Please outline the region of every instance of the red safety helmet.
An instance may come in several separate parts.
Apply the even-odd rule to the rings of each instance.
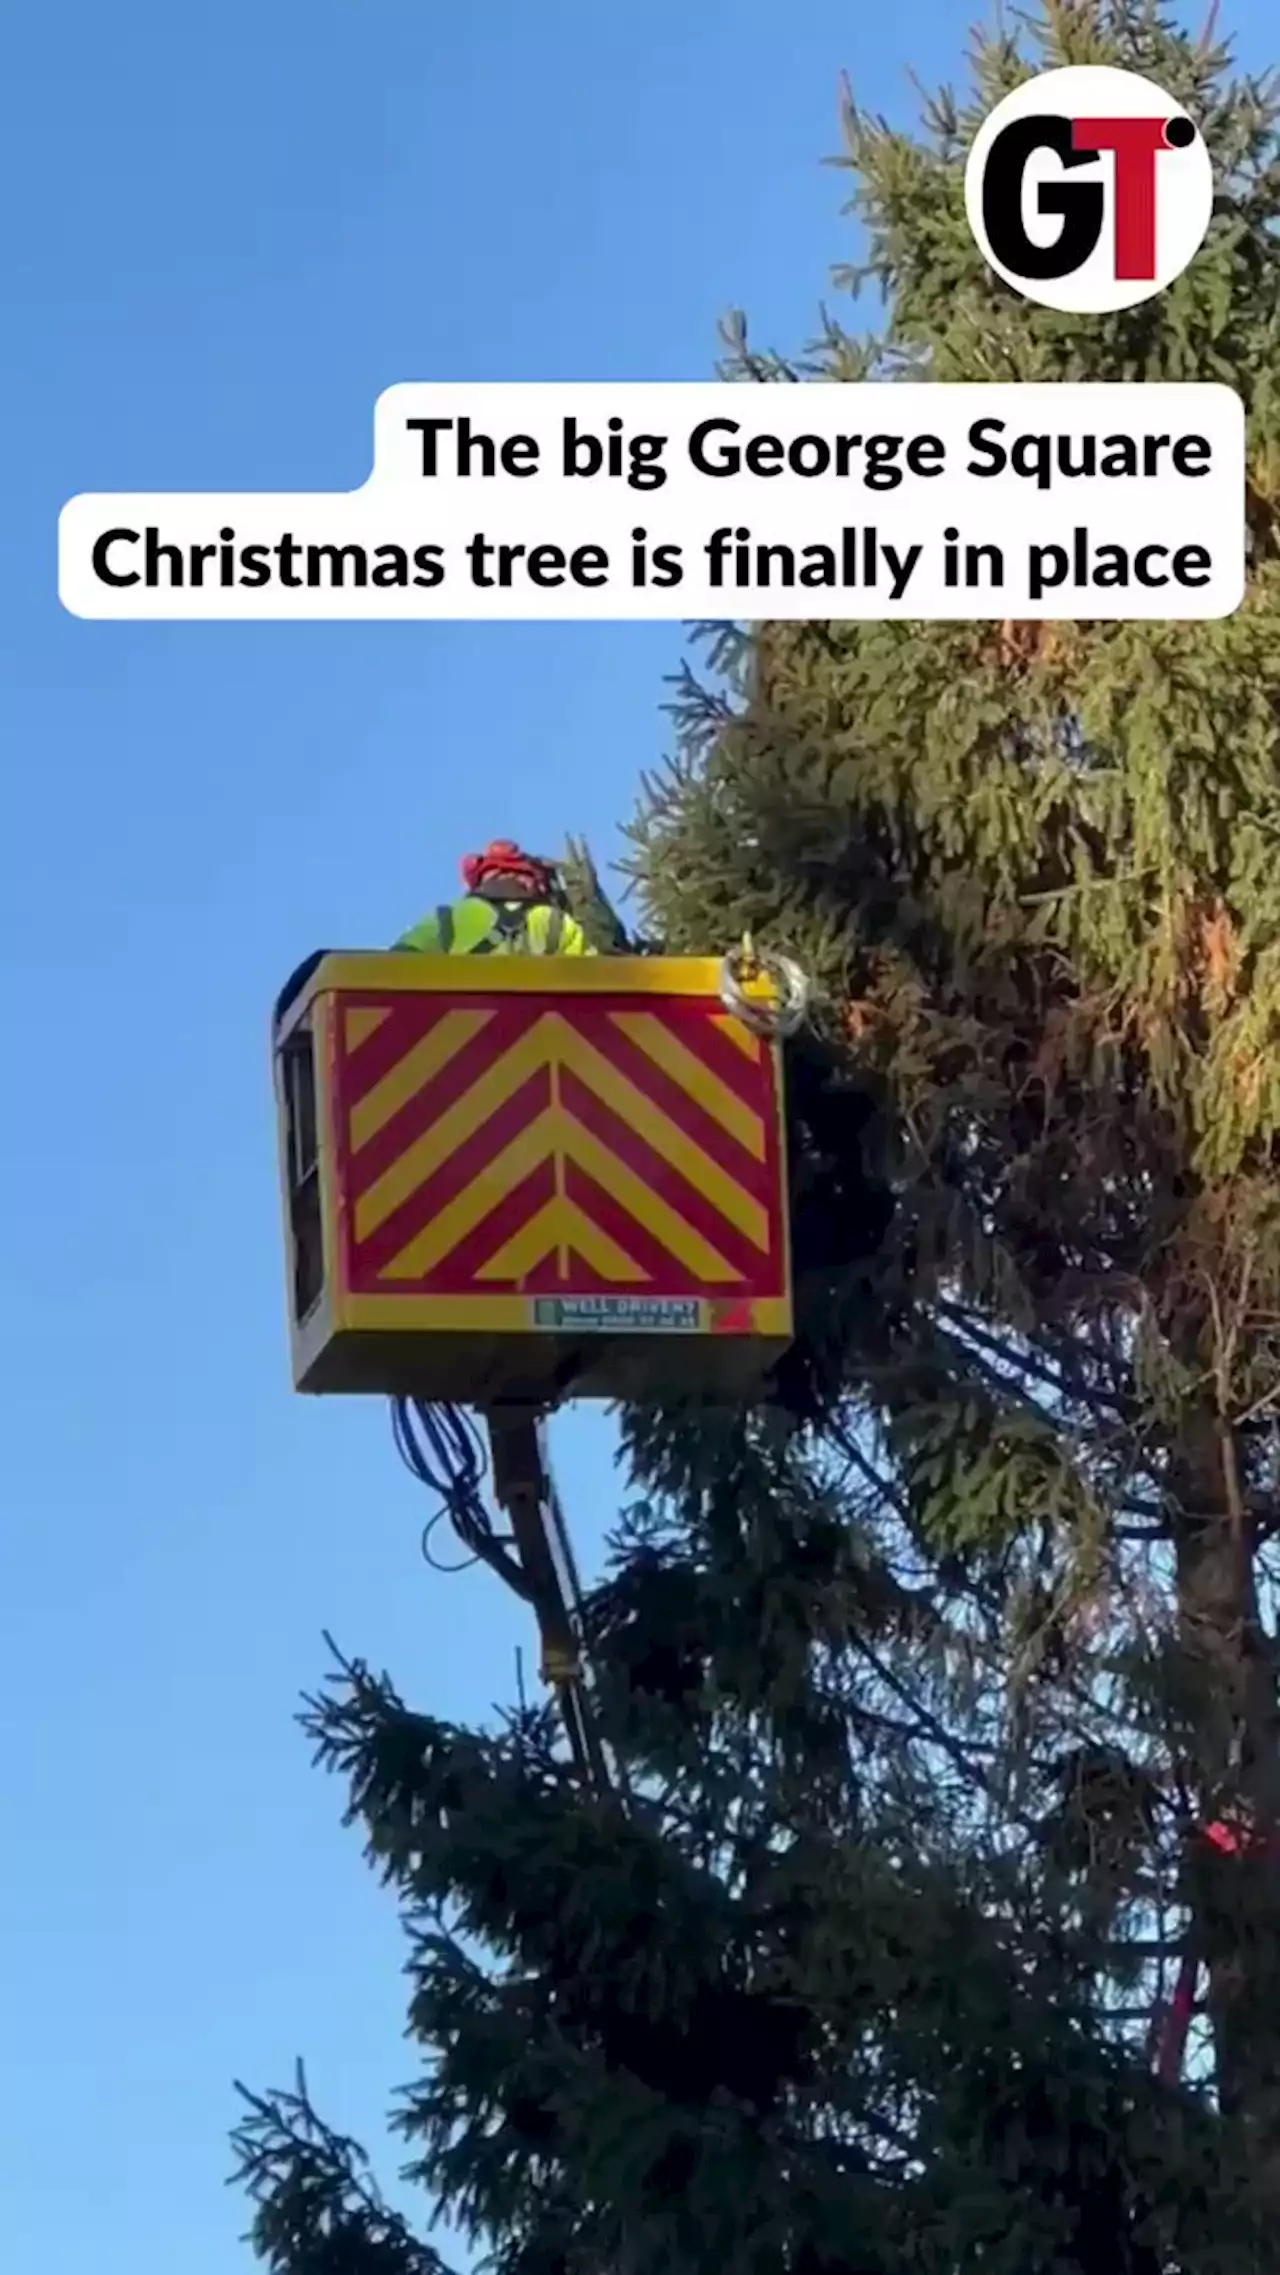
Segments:
[[[513,840],[493,840],[481,852],[463,857],[460,867],[462,881],[469,893],[508,878],[519,892],[550,900],[557,890],[554,865],[524,853]]]

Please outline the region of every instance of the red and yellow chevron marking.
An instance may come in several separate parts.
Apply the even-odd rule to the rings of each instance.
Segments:
[[[638,1294],[744,1303],[785,1295],[787,1273],[778,1097],[773,1052],[707,998],[501,994],[403,994],[376,1001],[342,994],[335,1001],[333,1113],[344,1287],[356,1297]]]

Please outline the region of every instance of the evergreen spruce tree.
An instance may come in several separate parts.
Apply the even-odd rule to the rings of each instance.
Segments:
[[[733,1418],[671,1404],[626,1417],[635,1494],[591,1610],[605,1710],[633,1791],[626,1808],[577,1791],[545,1714],[521,1710],[496,1734],[445,1727],[359,1664],[344,1666],[307,1715],[410,1934],[411,2031],[424,2057],[396,2118],[417,2178],[503,2275],[1260,2275],[1280,2233],[1280,1901],[1265,1835],[1280,1815],[1271,1583],[1280,1384],[1280,773],[1276,759],[1280,107],[1220,47],[1132,0],[1051,5],[1032,41],[1002,34],[977,46],[969,96],[933,98],[918,141],[848,110],[855,203],[887,314],[872,341],[831,326],[801,364],[758,356],[737,326],[729,369],[746,380],[1223,378],[1250,406],[1251,587],[1246,607],[1222,625],[767,625],[716,637],[707,677],[681,686],[682,755],[647,791],[632,832],[646,928],[674,951],[716,952],[745,932],[802,960],[820,988],[814,1033],[789,1055],[801,1337],[771,1409]],[[985,272],[963,220],[962,156],[981,115],[1030,69],[1085,61],[1145,71],[1202,120],[1221,186],[1211,238],[1189,274],[1154,303],[1087,324],[1027,307]],[[299,2094],[255,2099],[238,2139],[260,2257],[279,2275],[435,2275],[436,2258]],[[1184,1951],[1201,1955],[1209,1996],[1185,2085],[1152,2077],[1151,2028]],[[1211,1823],[1235,1827],[1234,1857],[1203,1839]]]

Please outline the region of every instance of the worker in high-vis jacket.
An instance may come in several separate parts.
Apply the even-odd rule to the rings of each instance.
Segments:
[[[495,840],[479,854],[467,856],[460,867],[467,896],[451,905],[441,906],[395,942],[395,949],[431,954],[500,954],[588,956],[597,953],[568,909],[553,863],[526,854],[511,840]]]

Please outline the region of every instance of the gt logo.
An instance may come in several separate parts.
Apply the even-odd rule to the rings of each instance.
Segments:
[[[964,178],[969,225],[988,266],[1025,298],[1066,313],[1108,313],[1137,304],[1166,288],[1185,270],[1202,244],[1213,212],[1212,168],[1203,140],[1187,113],[1149,80],[1111,67],[1070,67],[1035,77],[1004,99],[986,119],[971,149]]]

